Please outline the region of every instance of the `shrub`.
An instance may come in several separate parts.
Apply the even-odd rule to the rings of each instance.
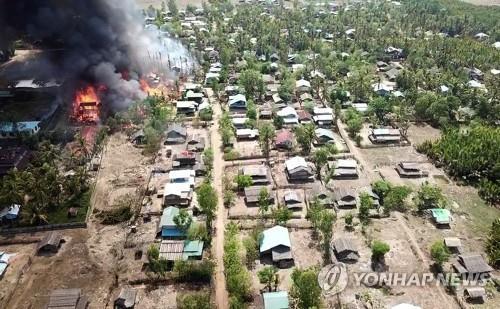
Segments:
[[[177,307],[179,309],[211,309],[215,308],[211,301],[209,292],[189,292],[191,293],[178,294],[176,299]]]
[[[387,243],[380,241],[376,240],[374,241],[373,242],[371,247],[372,251],[372,258],[376,260],[382,260],[386,253],[387,253],[390,251],[390,247]]]
[[[212,276],[214,269],[214,264],[211,260],[195,261],[191,261],[177,260],[174,265],[174,271],[177,280],[181,282],[208,283],[211,281]]]

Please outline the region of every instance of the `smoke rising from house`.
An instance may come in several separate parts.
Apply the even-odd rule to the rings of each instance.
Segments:
[[[38,61],[31,66],[27,65],[25,70],[44,77],[50,76],[78,87],[79,82],[103,85],[108,89],[103,99],[117,107],[126,106],[132,101],[145,96],[138,80],[141,75],[151,72],[174,74],[172,66],[185,69],[194,65],[189,53],[179,42],[164,36],[154,27],[144,28],[144,19],[139,8],[133,0],[87,0],[83,1],[65,0],[0,0],[0,50],[19,39],[44,49],[58,50],[51,56]],[[21,72],[12,72],[13,76]]]

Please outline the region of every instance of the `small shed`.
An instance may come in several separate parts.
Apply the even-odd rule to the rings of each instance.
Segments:
[[[453,253],[460,253],[461,249],[461,242],[459,238],[455,237],[448,237],[444,238],[444,243],[447,248]]]
[[[118,296],[115,300],[114,303],[114,309],[131,309],[135,307],[137,294],[137,290],[129,288],[122,288],[119,295]]]
[[[467,301],[471,303],[484,303],[486,300],[486,292],[484,288],[482,287],[469,287],[464,290],[464,296]]]
[[[60,246],[63,241],[62,237],[60,233],[55,231],[52,231],[47,234],[44,237],[40,242],[37,247],[37,252],[40,253],[47,252],[56,253],[60,247]]]
[[[480,254],[469,254],[465,255],[459,255],[456,262],[453,264],[453,268],[460,274],[468,274],[472,275],[477,274],[488,274],[493,271],[492,267],[488,265]]]
[[[430,209],[433,218],[435,222],[438,226],[447,226],[450,224],[451,220],[451,214],[449,210],[447,209],[439,208]]]

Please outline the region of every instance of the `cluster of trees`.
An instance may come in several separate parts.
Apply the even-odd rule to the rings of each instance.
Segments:
[[[291,275],[292,281],[292,286],[290,291],[290,295],[294,301],[296,308],[303,309],[318,308],[322,308],[322,302],[321,297],[322,291],[318,283],[318,271],[315,267],[305,269],[295,268],[294,269]]]
[[[395,186],[388,182],[389,181],[380,180],[372,183],[372,191],[378,195],[380,205],[383,206],[383,211],[386,215],[395,210],[398,211],[404,212],[408,209],[409,205],[406,199],[412,191],[410,187],[404,186]]]
[[[252,287],[250,275],[243,261],[242,256],[241,243],[239,239],[239,231],[237,225],[231,222],[226,227],[224,243],[224,265],[227,289],[230,297],[229,301],[230,308],[243,308],[245,303],[251,299],[251,289]]]
[[[10,171],[0,180],[0,205],[11,205],[16,204],[21,205],[20,215],[21,219],[20,223],[24,225],[35,225],[68,221],[68,208],[77,207],[81,213],[80,217],[84,216],[90,202],[88,175],[84,166],[74,166],[71,160],[67,161],[63,160],[61,149],[46,140],[37,145],[32,157],[33,158],[27,168],[21,171],[16,169]],[[73,168],[71,173],[62,172],[69,167]],[[82,154],[83,150],[75,151]]]
[[[498,150],[500,147],[500,128],[492,126],[478,124],[471,126],[464,130],[452,129],[445,131],[441,138],[434,142],[425,142],[417,148],[418,150],[425,153],[439,165],[442,165],[450,175],[463,180],[469,183],[478,185],[480,194],[484,199],[493,204],[498,204],[500,201],[500,168],[498,164],[500,161],[500,154]]]
[[[336,219],[335,213],[325,208],[318,199],[314,199],[310,205],[307,212],[307,218],[311,223],[313,227],[315,235],[319,237],[323,251],[324,260],[325,260],[327,264],[330,260],[330,244],[333,233],[333,225]]]
[[[492,224],[490,232],[488,238],[486,242],[486,252],[488,255],[490,264],[496,268],[500,268],[500,218],[496,218]]]

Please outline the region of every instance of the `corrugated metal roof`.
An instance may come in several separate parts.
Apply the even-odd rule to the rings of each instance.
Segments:
[[[278,246],[281,245],[291,247],[291,244],[287,228],[280,226],[276,226],[262,232],[263,236],[260,243],[260,252],[263,252]]]
[[[184,243],[184,241],[183,241],[164,240],[160,245],[160,249],[159,250],[160,254],[160,258],[164,258],[168,261],[173,261],[182,259],[183,255]]]
[[[277,292],[271,292],[263,293],[264,307],[266,309],[287,309],[289,308],[289,304],[288,295],[287,291],[281,291]]]
[[[170,207],[166,207],[163,211],[159,226],[160,228],[169,227],[174,227],[176,226],[173,220],[174,217],[179,214],[179,208],[171,206]]]

